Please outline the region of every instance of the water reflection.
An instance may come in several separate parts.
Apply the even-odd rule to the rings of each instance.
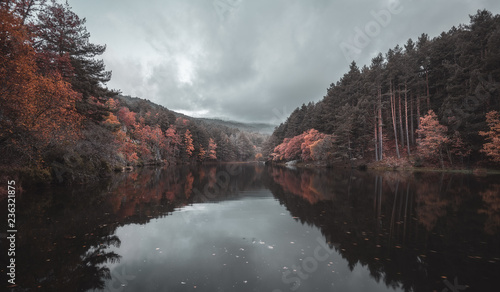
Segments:
[[[382,173],[323,170],[292,170],[255,164],[227,164],[155,169],[143,169],[139,172],[119,174],[103,184],[70,189],[56,188],[28,191],[18,199],[19,236],[16,256],[18,275],[25,275],[11,291],[201,291],[395,291],[455,291],[488,291],[496,287],[495,279],[500,273],[500,184],[497,177],[477,177],[463,174],[386,172]]]
[[[319,227],[326,239],[348,262],[351,269],[360,264],[369,268],[372,277],[390,287],[402,286],[406,291],[440,291],[445,288],[450,289],[447,284],[454,283],[454,278],[469,291],[489,291],[496,286],[495,279],[500,273],[500,243],[498,234],[500,197],[498,177],[474,177],[469,175],[451,174],[418,173],[414,175],[397,172],[389,172],[376,174],[364,172],[322,172],[322,184],[301,183],[299,188],[290,188],[289,181],[311,182],[319,176],[313,170],[293,173],[288,170],[269,168],[269,174],[274,179],[268,181],[268,186],[290,212],[302,222]]]

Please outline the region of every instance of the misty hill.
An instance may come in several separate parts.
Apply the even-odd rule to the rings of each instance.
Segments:
[[[234,121],[227,121],[219,119],[201,118],[193,118],[203,122],[207,124],[218,125],[226,126],[226,127],[239,129],[239,130],[247,132],[254,132],[269,135],[273,133],[275,126],[271,124],[265,123],[245,123]]]
[[[257,133],[268,135],[272,134],[276,125],[274,125],[267,123],[246,123],[228,120],[225,120],[213,118],[197,118],[193,117],[167,109],[167,108],[152,102],[146,99],[135,97],[120,95],[117,97],[123,105],[125,105],[132,110],[136,112],[140,112],[140,108],[145,108],[143,107],[159,110],[164,110],[169,112],[177,117],[188,119],[195,122],[199,122],[203,123],[207,125],[218,126],[222,126],[235,129],[246,132]]]

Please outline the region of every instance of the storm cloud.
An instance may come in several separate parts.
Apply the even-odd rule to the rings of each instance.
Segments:
[[[70,0],[69,3],[77,14],[86,18],[92,42],[107,45],[107,52],[102,56],[108,69],[114,72],[108,87],[121,90],[123,94],[145,98],[171,109],[196,116],[215,117],[246,122],[281,122],[295,108],[303,103],[321,100],[330,84],[336,82],[348,69],[353,58],[360,66],[367,65],[378,52],[384,53],[398,44],[403,45],[410,38],[415,40],[424,32],[434,37],[454,26],[469,23],[469,14],[475,14],[478,9],[487,9],[495,14],[500,13],[500,4],[497,0],[471,1],[464,0],[422,1],[401,0],[391,1],[356,0],[352,1],[246,0],[151,0],[145,1],[117,0]]]

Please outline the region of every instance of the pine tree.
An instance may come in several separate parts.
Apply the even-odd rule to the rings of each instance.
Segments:
[[[61,4],[53,0],[38,13],[36,22],[32,25],[34,36],[33,46],[39,54],[37,59],[40,70],[45,74],[52,74],[52,72],[58,72],[71,83],[73,89],[82,94],[83,100],[77,104],[79,112],[96,121],[101,121],[107,116],[107,112],[104,108],[88,102],[90,97],[93,97],[103,104],[108,98],[117,94],[117,92],[109,90],[103,86],[111,79],[111,71],[106,71],[103,60],[94,59],[106,51],[106,46],[93,44],[89,42],[90,35],[85,26],[86,19],[80,17],[72,11],[68,3]]]

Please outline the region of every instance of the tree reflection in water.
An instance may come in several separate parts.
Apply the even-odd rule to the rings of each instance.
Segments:
[[[36,289],[40,291],[86,291],[104,289],[111,277],[110,266],[120,260],[120,256],[111,247],[120,247],[120,240],[115,234],[118,227],[130,224],[146,224],[153,219],[167,216],[184,206],[211,201],[217,202],[243,196],[243,191],[269,189],[278,201],[288,209],[292,217],[303,224],[318,227],[329,245],[346,260],[351,271],[359,264],[368,268],[372,277],[390,287],[402,286],[406,291],[440,291],[445,288],[444,277],[448,277],[451,284],[456,276],[459,282],[468,285],[468,290],[487,291],[500,273],[500,186],[497,177],[479,177],[461,174],[384,172],[380,173],[345,170],[292,170],[255,164],[250,164],[229,172],[226,165],[187,166],[159,169],[145,168],[138,172],[118,174],[109,180],[98,185],[72,188],[54,187],[42,190],[28,190],[18,198],[17,215],[21,223],[16,256],[18,275],[23,275],[14,291]]]
[[[431,291],[446,288],[443,279],[456,277],[478,291],[488,291],[500,273],[500,242],[498,229],[500,225],[500,190],[497,177],[476,177],[464,174],[383,172],[377,173],[350,171],[317,171],[309,170],[295,171],[283,168],[268,168],[268,177],[266,185],[295,218],[305,224],[318,226],[329,244],[347,260],[352,271],[357,264],[368,267],[372,277],[390,287],[402,286],[407,291]]]

